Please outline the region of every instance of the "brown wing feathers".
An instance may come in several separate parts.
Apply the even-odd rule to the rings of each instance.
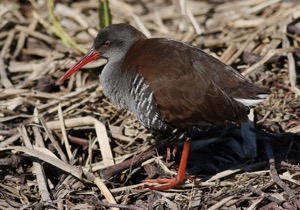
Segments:
[[[194,125],[200,125],[221,124],[228,121],[235,122],[243,122],[247,120],[247,108],[226,95],[222,90],[211,81],[207,80],[201,84],[198,76],[192,75],[186,80],[181,80],[177,83],[172,82],[154,92],[154,95],[156,99],[162,119],[171,124],[180,127],[188,127]],[[198,84],[196,88],[189,84]],[[201,86],[200,90],[197,88]],[[197,83],[194,83],[196,79]],[[168,83],[168,80],[164,83]]]
[[[224,123],[228,121],[237,122],[242,122],[247,121],[247,107],[233,99],[234,97],[249,98],[254,97],[261,89],[262,93],[264,89],[257,88],[238,73],[230,67],[209,55],[193,47],[174,41],[163,39],[149,39],[142,42],[137,42],[130,51],[133,52],[138,51],[142,53],[136,57],[128,53],[123,63],[127,66],[131,66],[130,71],[134,74],[139,74],[143,76],[146,82],[152,89],[159,111],[160,117],[166,122],[179,127],[187,127],[193,125],[204,125]],[[163,59],[155,59],[158,52]],[[249,87],[244,92],[244,85]]]

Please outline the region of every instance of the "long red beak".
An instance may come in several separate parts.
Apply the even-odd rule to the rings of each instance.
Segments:
[[[59,85],[61,84],[68,78],[82,67],[90,62],[99,58],[100,58],[100,55],[98,51],[95,51],[93,47],[84,55],[85,56],[72,67],[59,79],[58,83]]]

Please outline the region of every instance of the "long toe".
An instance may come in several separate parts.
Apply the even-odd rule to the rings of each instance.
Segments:
[[[147,184],[144,185],[145,188],[148,188],[152,190],[155,190],[159,191],[163,190],[167,190],[171,188],[179,185],[183,183],[187,178],[188,177],[184,177],[180,178],[179,176],[175,176],[177,177],[173,179],[160,179],[154,180],[156,179],[148,179],[144,180],[144,182],[153,183],[161,184],[165,184],[167,185],[157,186],[151,186]]]

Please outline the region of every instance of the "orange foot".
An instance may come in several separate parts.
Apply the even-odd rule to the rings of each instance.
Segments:
[[[186,175],[186,171],[187,161],[188,156],[190,147],[190,141],[188,140],[187,139],[184,143],[184,145],[181,159],[177,175],[176,176],[174,179],[157,179],[159,180],[151,179],[147,179],[143,181],[145,182],[163,184],[167,184],[162,186],[157,187],[148,185],[146,184],[144,185],[145,187],[150,189],[159,191],[164,190],[166,190],[178,185],[182,184],[186,179],[192,179],[192,178]]]
[[[142,182],[154,183],[161,184],[167,184],[162,186],[157,187],[155,186],[151,186],[147,184],[144,185],[145,188],[148,188],[152,190],[162,191],[163,190],[167,190],[175,186],[177,186],[181,184],[187,179],[194,181],[196,181],[191,177],[186,175],[182,178],[178,177],[178,175],[175,175],[177,176],[173,179],[147,179]]]

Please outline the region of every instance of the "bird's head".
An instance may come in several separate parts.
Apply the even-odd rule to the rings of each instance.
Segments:
[[[80,60],[63,75],[59,80],[59,84],[63,83],[63,82],[82,67],[87,64],[94,60],[101,58],[107,59],[109,63],[110,62],[117,62],[122,60],[125,56],[127,52],[134,43],[140,39],[145,39],[146,37],[139,31],[133,27],[127,24],[113,24],[101,30],[97,36],[92,47],[84,56],[81,60]]]

